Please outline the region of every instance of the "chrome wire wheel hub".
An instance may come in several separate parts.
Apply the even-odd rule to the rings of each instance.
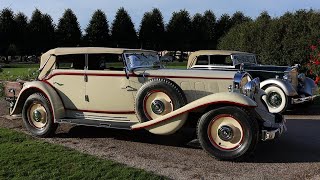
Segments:
[[[47,124],[48,120],[47,119],[47,113],[45,108],[42,104],[38,103],[34,103],[29,107],[28,112],[28,114],[29,122],[35,127],[39,129],[40,129],[44,128]]]
[[[271,106],[275,108],[279,107],[281,105],[282,101],[281,95],[276,92],[271,92],[268,96],[268,101]]]

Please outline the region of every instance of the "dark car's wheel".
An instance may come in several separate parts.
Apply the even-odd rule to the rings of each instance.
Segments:
[[[198,123],[197,132],[199,141],[203,149],[207,152],[212,156],[220,160],[232,160],[236,161],[241,160],[245,158],[252,153],[258,141],[259,134],[258,127],[258,123],[252,119],[248,113],[242,109],[237,107],[222,107],[208,112],[201,117]]]
[[[282,89],[277,86],[271,86],[273,85],[266,87],[265,91],[267,95],[266,96],[266,101],[268,108],[271,113],[281,113],[286,111],[289,106],[289,102],[288,98]]]
[[[32,135],[40,137],[47,137],[51,135],[55,132],[57,126],[58,125],[53,122],[53,116],[51,106],[49,100],[41,94],[39,93],[35,93],[28,97],[24,105],[22,112],[23,121],[26,127],[32,134]]]
[[[135,110],[137,115],[141,122],[145,122],[154,119],[169,113],[175,110],[180,108],[185,105],[187,101],[185,96],[183,92],[180,87],[173,82],[167,79],[156,78],[150,80],[143,85],[138,92],[136,96],[135,106]]]

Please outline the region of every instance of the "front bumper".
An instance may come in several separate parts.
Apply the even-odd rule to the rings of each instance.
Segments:
[[[260,117],[263,123],[261,125],[261,140],[264,141],[275,139],[281,136],[287,129],[285,125],[285,121],[282,115],[278,114],[274,114],[270,113],[267,111],[258,107],[255,110]]]
[[[261,139],[262,141],[266,141],[275,139],[281,136],[287,129],[283,121],[282,123],[278,123],[278,125],[279,127],[275,129],[267,130],[262,130]]]
[[[291,104],[299,104],[312,101],[317,97],[320,95],[315,95],[311,96],[298,98],[292,98]]]

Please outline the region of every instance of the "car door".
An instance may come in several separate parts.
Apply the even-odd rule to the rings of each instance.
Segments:
[[[56,57],[56,68],[52,72],[52,77],[49,82],[57,91],[63,102],[65,109],[69,111],[80,111],[86,108],[85,101],[85,79],[84,81],[85,73],[85,54],[78,54],[76,55],[62,55]],[[69,112],[69,117],[73,117]]]
[[[86,104],[88,112],[96,113],[113,114],[134,114],[134,105],[133,92],[134,90],[130,86],[123,67],[123,63],[121,59],[121,55],[113,54],[88,54],[88,65],[86,73],[87,78],[86,87]]]

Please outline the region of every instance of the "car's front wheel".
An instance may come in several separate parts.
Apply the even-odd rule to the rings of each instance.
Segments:
[[[212,156],[220,160],[231,160],[235,161],[244,159],[245,158],[252,153],[258,141],[259,134],[258,127],[258,123],[250,117],[250,115],[244,110],[240,108],[228,106],[229,107],[223,107],[209,111],[201,117],[198,123],[197,132],[199,141],[203,149],[207,152]]]
[[[53,122],[53,116],[52,112],[51,105],[48,99],[41,94],[39,93],[35,93],[28,97],[24,105],[22,112],[23,121],[25,125],[26,128],[30,131],[32,135],[40,137],[47,137],[51,135],[55,132],[57,126],[58,125]]]
[[[266,97],[266,101],[268,108],[271,113],[281,113],[286,111],[289,106],[289,102],[288,98],[282,89],[277,86],[269,86],[265,89]]]

